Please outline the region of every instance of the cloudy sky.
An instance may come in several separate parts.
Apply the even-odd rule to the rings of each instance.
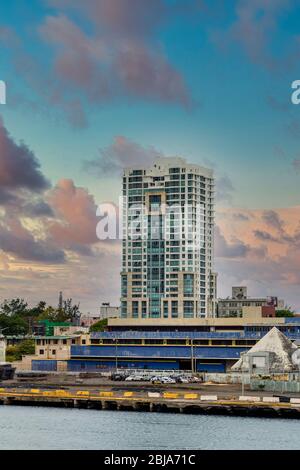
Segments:
[[[120,244],[110,242],[99,242],[96,237],[96,206],[109,200],[117,203],[121,188],[120,174],[122,167],[139,162],[150,162],[157,156],[179,156],[214,169],[217,182],[216,246],[216,269],[219,274],[219,296],[228,296],[232,284],[248,284],[250,295],[277,295],[300,312],[300,107],[291,103],[291,83],[300,77],[300,0],[30,0],[11,0],[0,5],[0,79],[7,83],[7,104],[0,107],[0,299],[21,296],[33,303],[42,298],[56,305],[59,290],[79,301],[83,311],[94,311],[102,301],[119,302]]]

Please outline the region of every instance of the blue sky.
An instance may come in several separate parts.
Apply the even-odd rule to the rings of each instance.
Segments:
[[[299,1],[293,0],[175,1],[100,0],[96,1],[42,0],[13,0],[1,3],[0,44],[0,78],[7,83],[7,105],[0,108],[5,128],[15,143],[22,141],[30,148],[40,163],[42,172],[55,188],[60,179],[71,179],[77,188],[83,187],[98,203],[109,200],[117,201],[120,190],[120,179],[114,174],[91,174],[84,170],[84,161],[98,160],[103,148],[110,154],[116,136],[124,136],[130,145],[143,147],[147,151],[150,147],[167,156],[180,155],[193,162],[215,167],[217,182],[230,181],[229,187],[217,202],[219,210],[276,211],[299,206],[300,156],[300,107],[291,104],[291,82],[300,78]],[[97,89],[102,78],[109,91],[107,96]],[[233,243],[237,235],[232,232],[227,241]]]
[[[291,82],[298,77],[299,65],[287,70],[280,64],[280,56],[286,57],[293,48],[292,43],[296,41],[298,9],[287,9],[276,16],[276,27],[270,36],[270,57],[279,61],[274,72],[261,64],[253,63],[238,41],[231,41],[223,51],[212,39],[213,34],[225,34],[237,17],[234,8],[220,9],[221,2],[215,2],[221,11],[219,19],[212,13],[205,15],[200,8],[194,18],[177,15],[158,30],[154,38],[169,60],[185,79],[192,99],[195,103],[194,108],[188,111],[175,103],[168,105],[157,100],[123,96],[111,102],[94,105],[89,102],[87,109],[89,124],[87,128],[75,129],[62,119],[55,121],[56,110],[32,111],[25,104],[18,106],[10,103],[10,95],[16,88],[26,96],[35,97],[38,106],[47,108],[47,103],[28,86],[20,73],[16,74],[12,64],[15,51],[5,51],[1,58],[2,79],[6,80],[8,88],[8,103],[2,114],[10,131],[16,139],[23,139],[35,152],[53,183],[62,176],[62,152],[65,167],[64,171],[78,183],[92,187],[98,199],[104,198],[108,191],[101,192],[98,184],[82,172],[81,163],[86,158],[94,158],[99,148],[108,147],[115,135],[124,135],[143,145],[152,145],[167,155],[181,154],[193,162],[208,160],[216,164],[220,174],[228,174],[235,188],[234,203],[248,207],[272,207],[298,204],[298,195],[295,188],[300,177],[292,171],[292,162],[298,154],[298,140],[288,130],[289,123],[300,118],[300,110],[290,103]],[[51,7],[42,1],[33,1],[30,9],[27,2],[14,0],[1,6],[4,23],[17,33],[26,51],[41,61],[46,67],[50,67],[54,51],[41,41],[37,31],[47,15],[58,15],[60,10]],[[287,108],[283,111],[275,110],[269,103],[272,98]],[[283,191],[278,194],[276,181],[280,178]],[[285,158],[278,156],[278,147],[285,152]],[[249,187],[249,182],[256,185],[255,193]],[[87,28],[83,20],[80,27]],[[265,186],[269,187],[271,191],[265,192]]]

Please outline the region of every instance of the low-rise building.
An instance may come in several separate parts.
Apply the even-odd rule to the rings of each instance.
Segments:
[[[46,319],[44,320],[40,320],[36,323],[33,326],[33,334],[35,335],[50,336],[54,334],[54,328],[58,326],[70,327],[70,323],[68,322],[56,322]]]
[[[120,307],[110,305],[110,303],[102,303],[100,307],[100,319],[119,318],[120,314]]]
[[[71,348],[73,345],[84,346],[90,344],[88,333],[66,334],[59,334],[59,330],[55,336],[36,336],[32,338],[35,343],[35,354],[31,355],[23,356],[21,361],[15,361],[14,366],[19,370],[49,370],[53,371],[60,370],[67,370],[67,362],[71,356]]]
[[[119,318],[120,314],[120,308],[121,307],[109,305],[111,304],[107,302],[106,303],[102,303],[98,312],[81,316],[81,325],[84,326],[89,327],[98,322],[104,319],[115,318]]]
[[[232,288],[232,294],[231,298],[222,299],[218,299],[217,308],[217,317],[241,317],[242,315],[243,307],[274,307],[276,311],[276,309],[284,309],[284,301],[280,300],[276,297],[267,297],[259,298],[261,297],[254,298],[248,297],[247,292],[247,287],[243,286],[237,286]]]
[[[233,371],[245,372],[259,374],[281,373],[299,371],[299,367],[294,364],[293,355],[298,347],[277,328],[273,327],[269,332],[248,351],[240,356],[242,357],[233,365],[232,370]]]

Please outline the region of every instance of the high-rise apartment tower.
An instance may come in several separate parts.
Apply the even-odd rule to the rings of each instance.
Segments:
[[[191,318],[215,315],[216,285],[216,275],[213,270],[214,210],[214,180],[212,170],[196,165],[189,164],[182,158],[159,158],[148,168],[128,168],[123,173],[123,242],[121,284],[121,317],[144,318]]]

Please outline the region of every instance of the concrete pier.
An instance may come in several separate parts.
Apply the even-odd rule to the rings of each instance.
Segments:
[[[214,395],[201,395],[194,393],[156,393],[154,398],[152,393],[146,392],[134,393],[136,392],[78,391],[26,389],[2,389],[0,391],[0,405],[63,407],[104,410],[141,411],[172,413],[203,414],[231,415],[265,417],[300,418],[300,399],[292,398],[288,401],[280,402],[279,398],[272,397],[242,396],[225,400]]]

